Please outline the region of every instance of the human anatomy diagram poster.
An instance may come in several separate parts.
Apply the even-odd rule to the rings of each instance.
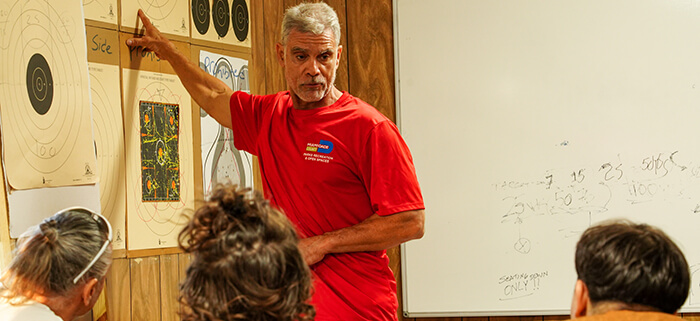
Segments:
[[[114,25],[118,23],[117,17],[118,9],[117,0],[82,0],[83,4],[85,19],[88,19]],[[130,0],[124,0],[127,1],[132,1]]]
[[[81,0],[50,1],[46,0],[0,0],[0,106],[0,123],[2,130],[3,157],[8,183],[12,189],[30,189],[34,188],[94,184],[98,179],[92,130],[90,97],[86,51],[86,39]]]
[[[250,32],[250,17],[248,0],[189,0],[191,7],[191,36],[193,40],[203,40],[213,42],[246,47],[251,47]]]
[[[235,184],[245,187],[253,188],[253,172],[252,155],[246,152],[237,150],[234,145],[233,131],[222,126],[217,122],[202,109],[200,108],[202,161],[204,192],[205,197],[209,195],[214,187],[218,184]],[[234,90],[249,91],[247,60],[222,55],[200,50],[200,67],[221,80]]]
[[[128,251],[134,250],[173,247],[177,246],[177,234],[188,219],[183,214],[194,210],[194,181],[191,99],[176,75],[129,69],[123,69],[124,103],[126,160]]]
[[[140,29],[142,26],[137,14],[138,10],[141,9],[151,21],[151,23],[163,33],[189,38],[190,34],[190,29],[188,0],[121,0],[121,26],[131,29]]]
[[[114,230],[113,249],[124,249],[126,244],[126,235],[125,231],[126,219],[126,198],[125,162],[121,96],[119,90],[114,90],[120,88],[119,77],[119,66],[93,62],[89,62],[89,70],[92,101],[95,145],[100,178],[100,197],[101,211],[109,220]]]

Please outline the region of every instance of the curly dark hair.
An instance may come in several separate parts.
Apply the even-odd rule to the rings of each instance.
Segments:
[[[672,314],[682,306],[688,296],[690,284],[689,266],[682,252],[674,242],[660,229],[644,224],[637,224],[624,220],[607,222],[587,229],[577,244],[575,262],[578,278],[586,284],[591,302],[595,303],[608,301],[626,304],[628,310],[653,309]]]
[[[311,280],[310,271],[298,248],[298,236],[293,226],[281,212],[275,209],[258,192],[227,185],[216,187],[207,203],[197,210],[188,224],[179,234],[179,246],[187,253],[193,254],[193,258],[180,289],[180,300],[185,308],[181,315],[183,321],[198,320],[268,320],[306,321],[315,318],[315,309],[309,302],[311,295]]]

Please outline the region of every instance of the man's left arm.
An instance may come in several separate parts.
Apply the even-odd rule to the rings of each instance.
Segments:
[[[312,265],[320,261],[326,254],[339,253],[384,250],[398,245],[409,240],[422,238],[424,231],[424,209],[407,211],[383,216],[375,214],[358,224],[300,240],[299,245],[300,250],[308,264]]]

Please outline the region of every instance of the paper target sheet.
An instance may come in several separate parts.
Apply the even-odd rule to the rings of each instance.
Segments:
[[[222,126],[200,108],[201,134],[201,151],[203,174],[204,194],[206,198],[217,184],[235,184],[240,186],[253,188],[253,168],[252,155],[246,152],[237,150],[234,145],[234,139],[232,130]],[[217,54],[201,50],[200,55],[200,67],[208,73],[217,77],[235,91],[239,90],[249,92],[248,65],[247,60]]]
[[[126,223],[126,191],[124,141],[121,98],[118,88],[120,88],[119,77],[119,66],[89,62],[89,69],[93,114],[95,145],[100,178],[100,195],[101,213],[109,219],[114,231],[113,249],[125,249],[126,241],[125,227]]]
[[[177,234],[189,218],[182,214],[194,210],[194,189],[192,124],[191,99],[181,82],[175,75],[127,69],[123,69],[126,158],[128,250],[135,250],[173,247],[177,246]]]
[[[190,0],[191,8],[192,39],[249,47],[251,46],[250,33],[250,22],[249,5],[248,0]]]
[[[188,0],[125,0],[121,2],[121,26],[133,29],[141,28],[142,25],[137,15],[138,9],[143,10],[146,15],[150,19],[152,24],[156,27],[163,33],[190,38],[190,30]]]
[[[107,23],[116,25],[118,23],[117,16],[118,11],[117,0],[82,0],[83,4],[85,19],[88,19]]]
[[[2,129],[3,158],[8,182],[12,189],[30,189],[34,188],[94,184],[98,180],[93,139],[86,50],[86,40],[81,0],[52,1],[40,0],[0,0],[0,87],[0,122]]]

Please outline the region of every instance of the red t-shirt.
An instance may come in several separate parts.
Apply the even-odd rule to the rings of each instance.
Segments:
[[[281,92],[274,95],[252,96],[242,92],[232,94],[230,103],[235,147],[258,156],[260,164],[265,196],[284,211],[302,237],[310,237],[358,224],[374,214],[385,215],[424,208],[423,201],[410,152],[394,124],[371,106],[346,92],[332,105],[309,110],[294,110],[289,92]],[[317,320],[396,320],[397,303],[395,278],[389,267],[386,251],[327,254],[322,261],[312,266],[315,292],[312,301],[317,310]]]

